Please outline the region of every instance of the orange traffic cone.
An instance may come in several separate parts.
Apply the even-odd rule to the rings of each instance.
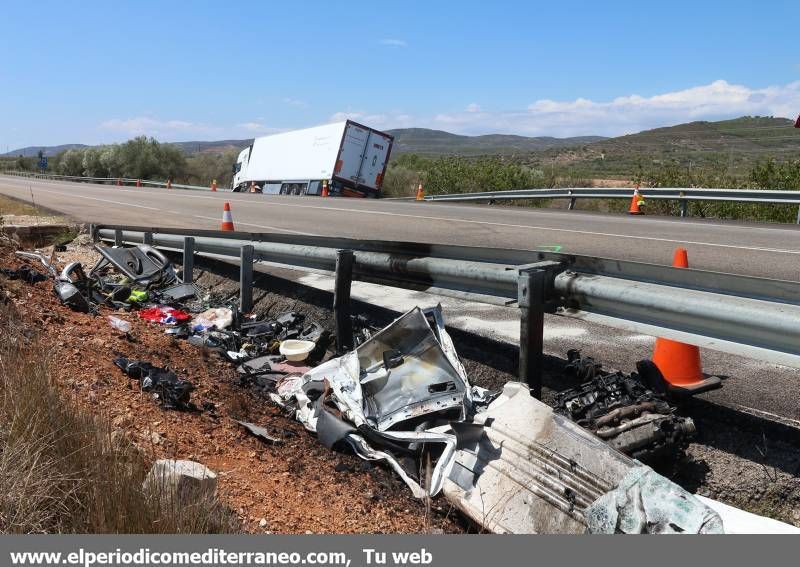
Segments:
[[[225,202],[224,204],[222,220],[220,227],[220,231],[233,231],[235,230],[232,218],[232,215],[229,203]]]
[[[661,373],[667,384],[669,392],[675,394],[691,395],[721,387],[721,383],[718,377],[704,378],[702,370],[699,347],[660,337],[656,339],[652,361]],[[673,267],[680,268],[688,268],[688,255],[686,249],[678,248],[674,252]]]
[[[216,179],[213,179],[212,182],[211,186],[211,190],[212,192],[216,192],[217,190],[217,183]]]
[[[143,187],[140,179],[137,179],[136,183],[136,187],[139,188]]]
[[[419,201],[423,201],[424,199],[424,193],[422,184],[420,183],[418,186],[416,196],[416,200]]]
[[[329,191],[328,180],[323,180],[322,183],[321,197],[329,197]]]
[[[640,209],[640,205],[644,204],[644,200],[639,191],[639,185],[637,185],[633,194],[629,208],[629,214],[638,215],[643,213]]]

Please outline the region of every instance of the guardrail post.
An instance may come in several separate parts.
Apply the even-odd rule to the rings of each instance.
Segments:
[[[534,398],[541,399],[543,366],[544,357],[543,350],[544,313],[553,310],[550,301],[553,291],[554,277],[561,265],[557,262],[546,261],[526,266],[520,267],[518,279],[518,303],[520,310],[520,331],[519,368],[518,372],[519,380],[525,382],[529,387]]]
[[[99,240],[98,226],[95,224],[90,224],[89,227],[89,234],[92,241],[92,242],[97,243]]]
[[[240,312],[247,313],[251,311],[253,307],[253,296],[252,292],[253,284],[253,265],[254,249],[253,245],[245,245],[240,248]]]
[[[683,218],[687,217],[688,213],[688,201],[685,199],[681,199],[681,204],[680,217]],[[680,192],[680,197],[685,197],[685,196],[684,192]]]
[[[568,207],[568,210],[572,210],[575,208],[576,204],[576,197],[571,197],[570,200]],[[569,191],[569,195],[573,195],[573,191]]]
[[[147,245],[153,245],[153,233],[151,232],[144,232],[143,235],[143,243]]]
[[[194,250],[195,241],[194,237],[184,237],[183,250],[183,273],[182,275],[183,283],[193,283]]]
[[[114,246],[119,247],[123,246],[123,233],[121,229],[116,229],[114,232]]]
[[[351,315],[351,289],[354,259],[354,254],[352,250],[341,249],[337,251],[335,272],[334,303],[333,307],[334,312],[337,354],[341,354],[353,350],[353,335]]]
[[[800,206],[798,206],[798,211],[797,215],[796,224],[800,225]]]

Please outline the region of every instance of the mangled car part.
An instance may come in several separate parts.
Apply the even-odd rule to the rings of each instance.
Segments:
[[[414,309],[374,336],[357,349],[360,372],[360,379],[364,400],[364,413],[368,423],[380,431],[385,431],[400,422],[433,413],[456,409],[455,419],[463,419],[466,415],[466,407],[468,386],[465,372],[455,356],[448,356],[446,348],[454,354],[452,343],[443,341],[441,337],[448,337],[437,320],[431,325],[421,309]]]
[[[175,373],[167,369],[156,367],[149,362],[133,360],[120,356],[112,362],[132,378],[139,380],[143,391],[152,393],[154,398],[158,400],[163,409],[192,410],[197,409],[190,401],[190,394],[195,388],[190,382],[179,379]]]
[[[365,460],[385,460],[411,489],[416,498],[437,494],[451,465],[456,446],[456,436],[427,429],[454,419],[464,419],[472,410],[473,395],[462,366],[445,329],[440,306],[426,313],[418,308],[412,309],[357,348],[341,357],[329,360],[300,377],[290,376],[278,383],[271,397],[282,406],[293,409],[295,416],[308,430],[316,432],[321,442],[330,448],[344,442]],[[418,462],[423,453],[435,459],[427,486],[423,488],[418,479]]]
[[[156,292],[163,303],[168,303],[177,302],[196,297],[201,296],[201,290],[193,283],[182,283],[177,285],[159,290]]]
[[[65,267],[57,278],[54,287],[54,291],[62,303],[74,311],[83,312],[90,312],[92,307],[87,297],[89,293],[89,281],[79,262],[72,262]]]
[[[501,396],[491,403],[485,411],[477,414],[469,427],[440,428],[444,433],[451,432],[458,440],[458,450],[443,488],[447,499],[484,528],[495,533],[582,533],[590,531],[633,529],[619,522],[599,521],[606,502],[635,484],[645,497],[637,502],[622,503],[630,509],[624,516],[634,517],[634,508],[649,518],[658,518],[657,524],[639,523],[634,527],[646,533],[652,530],[692,533],[721,531],[723,525],[715,513],[680,488],[634,460],[616,451],[591,434],[531,396],[528,387],[512,381],[505,386]],[[587,510],[592,510],[598,521],[587,522]]]
[[[669,404],[664,394],[659,394],[648,388],[640,374],[625,375],[620,372],[607,372],[590,357],[581,358],[579,351],[572,350],[567,353],[568,361],[567,372],[582,381],[580,386],[558,393],[555,402],[556,411],[566,416],[604,440],[615,449],[640,460],[646,460],[665,456],[684,446],[696,433],[692,418],[675,415],[676,408]],[[645,363],[640,363],[639,369],[646,369]],[[642,372],[643,376],[649,376],[651,372]]]
[[[236,420],[236,422],[248,431],[252,435],[270,444],[281,444],[282,440],[271,435],[267,429],[252,423],[243,421]]]
[[[102,257],[91,271],[89,276],[93,278],[107,267],[112,266],[121,274],[134,283],[145,288],[167,286],[177,281],[177,276],[171,262],[159,251],[151,246],[143,244],[131,247],[104,247],[95,245],[95,249]]]

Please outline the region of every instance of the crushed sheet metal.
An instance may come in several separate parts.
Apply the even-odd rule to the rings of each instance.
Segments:
[[[614,490],[631,470],[642,466],[638,462],[614,450],[570,420],[554,413],[550,407],[530,396],[529,388],[520,383],[513,382],[505,385],[503,392],[485,411],[476,415],[474,422],[485,427],[476,443],[474,432],[459,447],[450,473],[442,488],[449,501],[486,529],[495,533],[584,533],[587,529],[585,510],[595,501]]]
[[[365,403],[364,410],[367,421],[379,431],[385,431],[403,421],[427,414],[458,408],[462,420],[466,415],[467,393],[469,389],[463,367],[453,365],[452,360],[455,356],[453,347],[441,321],[441,306],[436,306],[434,318],[435,334],[422,309],[414,308],[375,335],[357,349],[361,375],[360,383]],[[386,368],[384,354],[391,351],[399,352],[403,362],[391,368]],[[449,356],[443,348],[443,341],[437,337],[445,337],[451,351]]]
[[[281,444],[282,440],[271,435],[267,429],[261,426],[248,422],[237,420],[235,421],[246,429],[252,435],[270,444]]]
[[[440,444],[443,448],[433,468],[428,488],[424,488],[404,470],[399,461],[389,452],[373,447],[360,433],[347,433],[344,439],[360,457],[366,460],[385,460],[410,488],[415,497],[433,496],[440,491],[452,465],[457,441],[455,434],[439,431],[385,431],[390,426],[400,424],[406,419],[430,412],[458,409],[462,420],[466,411],[466,397],[470,387],[443,323],[439,305],[432,312],[436,328],[434,332],[421,309],[415,308],[400,317],[354,351],[321,364],[300,377],[288,377],[270,397],[284,407],[295,407],[295,416],[309,431],[316,432],[330,445],[345,428],[336,426],[336,431],[319,433],[320,399],[312,400],[309,391],[329,388],[329,399],[341,414],[341,419],[351,423],[357,430],[367,428],[380,433],[383,439],[402,443]],[[387,384],[393,372],[399,384],[397,395],[408,407],[390,402],[387,415],[380,412],[381,402],[364,403],[371,394],[364,391],[370,383]],[[387,370],[383,358],[384,352],[399,350],[403,356],[403,363]],[[427,386],[443,383],[454,384],[459,395],[447,392],[447,400],[435,386],[431,392]],[[381,377],[370,376],[364,369],[384,370]],[[475,394],[477,398],[488,399],[487,393],[480,388]],[[373,413],[367,416],[364,407],[372,407]],[[323,426],[334,421],[326,416]],[[404,366],[408,367],[402,372],[395,372]],[[387,422],[386,415],[394,418]]]

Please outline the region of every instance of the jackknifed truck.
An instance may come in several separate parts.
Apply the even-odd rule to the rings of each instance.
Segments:
[[[315,127],[256,138],[251,145],[240,152],[233,170],[232,191],[237,192],[247,192],[252,191],[270,194],[303,195],[321,195],[324,181],[328,182],[330,195],[358,197],[379,197],[393,142],[393,136],[369,127],[349,120]]]

